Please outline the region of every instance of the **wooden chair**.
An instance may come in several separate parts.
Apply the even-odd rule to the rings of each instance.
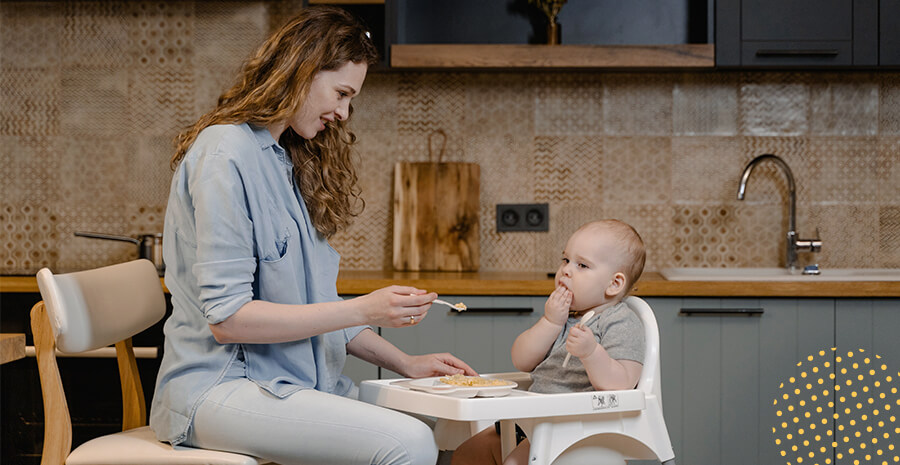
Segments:
[[[112,464],[257,465],[264,463],[254,457],[224,452],[172,446],[158,441],[146,422],[146,407],[131,337],[158,322],[165,314],[166,305],[163,290],[155,267],[148,259],[141,260],[85,271],[55,275],[46,267],[36,274],[42,300],[31,309],[31,323],[42,391],[45,424],[42,465]],[[121,432],[92,439],[72,451],[72,426],[55,352],[78,353],[105,347],[115,343],[121,383],[123,406],[123,423]]]

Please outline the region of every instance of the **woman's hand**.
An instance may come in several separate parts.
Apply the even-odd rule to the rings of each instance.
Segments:
[[[361,324],[366,324],[383,327],[400,327],[418,324],[426,315],[432,301],[437,298],[437,294],[407,286],[399,286],[395,285],[380,289],[354,299],[358,305],[362,320]]]
[[[421,378],[433,376],[441,376],[457,374],[464,374],[470,376],[477,376],[476,372],[464,362],[451,354],[447,353],[436,353],[414,356],[410,356],[404,366],[404,371],[403,375],[410,378]]]
[[[581,359],[590,356],[596,349],[599,344],[597,342],[592,331],[580,323],[572,327],[566,340],[566,348],[569,353]]]
[[[568,314],[572,301],[572,294],[570,290],[563,286],[558,286],[551,294],[545,304],[545,309],[544,318],[556,325],[560,326],[564,326],[568,318]]]

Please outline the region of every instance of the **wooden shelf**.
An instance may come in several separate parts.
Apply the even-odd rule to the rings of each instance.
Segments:
[[[627,69],[680,69],[715,68],[714,44],[634,45],[576,45],[460,44],[393,44],[391,48],[391,68],[464,68],[498,69],[509,68],[546,69],[594,68]]]

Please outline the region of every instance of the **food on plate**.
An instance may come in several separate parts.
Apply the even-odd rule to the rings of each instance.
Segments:
[[[491,379],[478,376],[468,376],[459,374],[443,377],[438,380],[443,383],[458,386],[473,387],[496,386],[505,386],[514,384],[508,381],[500,379]]]

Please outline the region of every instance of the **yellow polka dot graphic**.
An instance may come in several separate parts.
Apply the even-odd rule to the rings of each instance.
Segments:
[[[900,399],[900,372],[892,368],[877,354],[869,354],[862,349],[845,352],[833,348],[821,350],[797,363],[797,374],[782,382],[773,404],[778,421],[772,429],[779,454],[787,465],[830,465],[838,463],[891,465],[900,464]]]

